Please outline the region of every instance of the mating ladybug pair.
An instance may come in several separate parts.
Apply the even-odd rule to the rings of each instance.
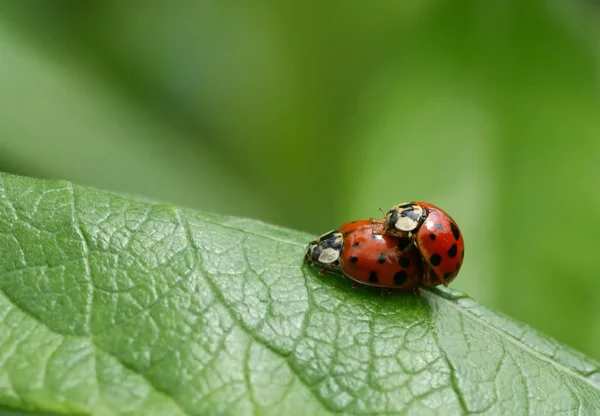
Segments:
[[[423,202],[413,202],[396,205],[386,213],[383,221],[376,219],[355,221],[344,224],[337,230],[331,231],[308,244],[306,256],[306,262],[321,268],[321,274],[328,270],[339,269],[352,280],[366,285],[398,289],[402,291],[413,290],[418,293],[418,288],[435,286],[440,284],[447,285],[455,278],[459,271],[464,257],[464,243],[461,232],[453,219],[441,209],[431,204]]]

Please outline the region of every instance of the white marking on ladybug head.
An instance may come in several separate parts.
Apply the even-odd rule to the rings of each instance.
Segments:
[[[416,229],[418,225],[418,221],[414,221],[413,219],[406,217],[399,217],[395,224],[394,225],[395,228],[402,231],[412,231]]]
[[[414,204],[399,204],[392,209],[392,216],[395,219],[394,228],[401,231],[412,232],[416,230],[419,226],[425,210],[421,206]]]
[[[340,255],[340,250],[333,248],[329,247],[331,248],[326,248],[322,250],[321,254],[319,255],[318,262],[324,264],[330,264],[335,262],[339,259]]]

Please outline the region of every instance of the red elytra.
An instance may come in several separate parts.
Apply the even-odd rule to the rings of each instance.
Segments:
[[[408,244],[406,238],[400,238],[384,234],[384,222],[377,220],[362,220],[344,224],[338,231],[343,234],[343,243],[339,263],[340,269],[346,276],[355,281],[366,285],[396,289],[400,291],[408,291],[416,289],[421,283],[423,272],[421,259],[418,252],[414,250],[403,252],[402,249]]]

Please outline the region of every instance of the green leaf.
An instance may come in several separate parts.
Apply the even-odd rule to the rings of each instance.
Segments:
[[[0,266],[0,408],[19,413],[31,411],[59,414],[131,415],[162,415],[263,414],[267,415],[370,414],[591,414],[600,407],[600,364],[522,325],[489,311],[468,298],[448,289],[425,291],[422,297],[364,288],[352,289],[348,280],[336,275],[321,276],[303,263],[304,246],[309,235],[250,220],[209,215],[162,205],[154,205],[56,181],[41,181],[0,174],[0,230],[2,234]]]

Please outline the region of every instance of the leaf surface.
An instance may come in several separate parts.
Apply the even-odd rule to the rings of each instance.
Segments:
[[[247,219],[224,217],[132,200],[59,181],[43,181],[0,174],[0,408],[17,413],[31,411],[54,414],[133,415],[227,415],[416,414],[591,414],[600,407],[600,364],[530,329],[480,306],[472,300],[447,288],[424,291],[422,298],[361,287],[353,291],[348,280],[336,275],[321,276],[303,263],[304,245],[313,236]]]

